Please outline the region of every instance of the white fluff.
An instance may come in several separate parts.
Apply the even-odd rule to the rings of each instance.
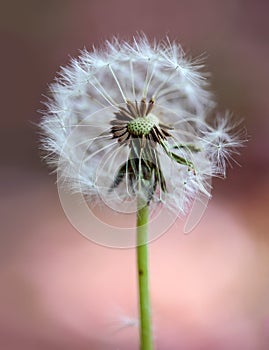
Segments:
[[[129,148],[119,144],[109,136],[110,122],[119,106],[124,106],[126,100],[139,101],[143,98],[155,100],[154,115],[162,122],[170,125],[174,128],[171,132],[173,139],[167,141],[167,148],[174,149],[178,155],[192,162],[194,169],[190,170],[187,166],[175,162],[158,146],[156,151],[160,160],[160,165],[167,184],[167,193],[157,188],[150,203],[162,203],[182,214],[186,213],[192,200],[201,191],[209,196],[207,182],[213,176],[224,176],[226,171],[225,163],[241,144],[238,134],[233,132],[233,126],[227,113],[222,118],[219,114],[210,125],[207,116],[214,114],[215,104],[208,89],[208,75],[201,72],[203,64],[201,59],[191,60],[186,57],[180,45],[167,39],[163,41],[150,43],[145,36],[134,37],[132,42],[123,42],[116,39],[107,42],[102,49],[93,48],[91,52],[84,50],[77,59],[72,59],[70,65],[62,68],[56,80],[50,87],[51,96],[47,101],[41,125],[44,135],[42,140],[43,148],[46,152],[46,161],[61,174],[61,178],[72,191],[79,191],[86,195],[89,200],[105,198],[106,203],[116,208],[128,205],[128,201],[133,195],[129,190],[127,181],[113,191],[108,191],[114,180],[116,172],[128,157]],[[179,145],[193,145],[189,148],[180,148]],[[198,150],[194,152],[192,147]]]

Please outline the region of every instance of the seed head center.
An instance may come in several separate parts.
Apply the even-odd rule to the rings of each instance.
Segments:
[[[154,115],[153,114],[149,114],[148,116],[143,117],[139,117],[133,120],[128,123],[127,128],[129,133],[135,136],[145,136],[149,135],[154,126],[158,126],[159,122],[158,118]]]

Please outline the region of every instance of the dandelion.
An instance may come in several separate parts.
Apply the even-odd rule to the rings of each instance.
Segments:
[[[91,201],[104,202],[114,209],[126,212],[137,211],[137,241],[140,301],[141,349],[151,349],[150,326],[150,316],[145,309],[149,309],[146,242],[149,208],[160,205],[166,206],[180,215],[184,215],[188,210],[195,197],[200,193],[210,197],[209,181],[213,176],[226,176],[226,162],[234,155],[241,144],[239,134],[233,131],[234,127],[230,120],[229,114],[213,117],[215,105],[212,95],[208,89],[208,74],[202,73],[203,65],[203,58],[189,59],[179,44],[168,40],[150,43],[143,34],[131,42],[122,42],[116,39],[107,42],[102,49],[93,48],[91,52],[84,50],[77,59],[72,59],[70,65],[62,68],[56,80],[50,87],[50,97],[47,101],[41,127],[44,133],[43,144],[47,162],[59,172],[60,178],[72,191],[82,193]]]

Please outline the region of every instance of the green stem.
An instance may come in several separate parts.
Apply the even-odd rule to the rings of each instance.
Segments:
[[[153,350],[153,346],[151,328],[151,313],[149,291],[149,284],[148,261],[148,246],[147,242],[148,238],[148,229],[149,207],[145,204],[141,206],[141,202],[138,200],[137,223],[137,265],[138,273],[139,295],[140,319],[140,350]]]

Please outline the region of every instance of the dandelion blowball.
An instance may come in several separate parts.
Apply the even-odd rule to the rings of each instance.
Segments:
[[[116,40],[107,41],[101,49],[84,50],[77,59],[72,59],[69,66],[63,67],[55,81],[50,87],[50,97],[47,101],[41,124],[44,136],[42,140],[47,162],[58,171],[58,179],[74,193],[80,193],[90,203],[104,203],[115,211],[130,213],[136,211],[137,197],[154,208],[159,206],[168,208],[178,215],[185,215],[193,201],[200,193],[210,198],[210,178],[216,176],[225,176],[226,161],[239,145],[238,135],[234,134],[228,112],[222,117],[218,114],[210,124],[208,117],[214,113],[215,104],[208,89],[208,75],[202,72],[203,64],[201,59],[190,59],[186,57],[180,45],[167,39],[163,41],[150,43],[143,34],[129,42]]]

